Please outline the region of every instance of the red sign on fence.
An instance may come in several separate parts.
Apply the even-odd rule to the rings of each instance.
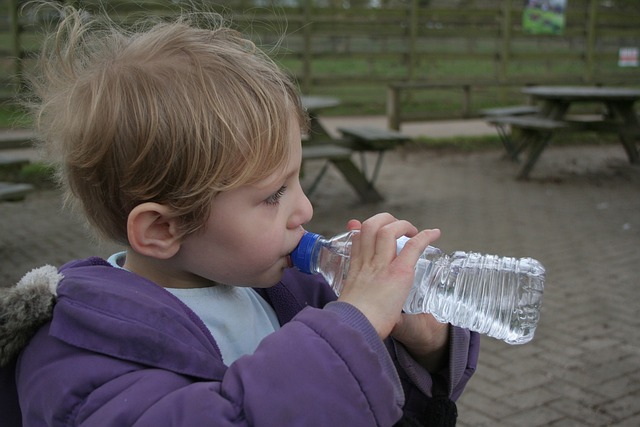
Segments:
[[[621,67],[636,67],[639,65],[639,61],[638,48],[636,47],[621,47],[619,50],[619,56],[618,65]]]

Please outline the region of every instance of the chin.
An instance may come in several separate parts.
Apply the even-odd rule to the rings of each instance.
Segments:
[[[270,274],[256,279],[251,286],[255,288],[269,288],[274,286],[281,281],[284,274],[284,268],[276,274]]]
[[[272,287],[279,283],[279,281],[274,282],[276,283],[268,284],[261,284],[253,285],[252,288],[263,289],[271,288]]]

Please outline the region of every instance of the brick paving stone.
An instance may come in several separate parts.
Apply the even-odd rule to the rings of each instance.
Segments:
[[[638,415],[640,412],[640,392],[636,392],[612,400],[611,402],[602,406],[602,409],[608,413],[613,415],[616,419],[621,421]]]
[[[476,412],[466,413],[464,418],[459,417],[458,420],[457,426],[462,427],[492,427],[496,426],[495,420],[491,418],[486,416],[477,410]]]
[[[307,228],[318,233],[333,234],[343,229],[349,218],[365,219],[376,212],[388,211],[421,227],[439,227],[444,234],[436,244],[448,252],[459,249],[514,256],[532,256],[545,264],[548,274],[540,325],[533,341],[522,346],[511,346],[483,336],[479,368],[458,404],[460,426],[640,426],[640,284],[637,271],[640,264],[640,167],[629,165],[619,145],[548,148],[526,182],[513,180],[519,166],[503,160],[499,151],[460,154],[406,149],[386,154],[377,184],[386,201],[364,206],[332,167],[311,199],[316,213]],[[0,285],[11,285],[29,269],[47,263],[59,265],[71,259],[95,254],[105,256],[120,248],[114,245],[98,245],[74,216],[62,211],[56,191],[37,191],[19,203],[0,203]],[[303,185],[307,185],[323,163],[309,162]]]
[[[575,423],[578,419],[582,425],[597,426],[603,426],[608,425],[616,420],[616,418],[600,409],[589,405],[584,402],[566,398],[561,398],[554,401],[548,405],[565,416],[561,419],[568,423]],[[557,423],[551,425],[565,425],[560,421]]]
[[[502,420],[498,421],[497,425],[514,426],[526,426],[530,427],[547,426],[556,421],[563,419],[564,415],[549,406],[543,406],[545,405],[524,410],[514,414]]]
[[[458,404],[459,414],[459,419],[462,421],[467,420],[467,413],[471,414],[478,413],[493,420],[494,423],[507,418],[513,413],[518,412],[516,408],[511,405],[512,399],[506,398],[494,399],[484,394],[481,386],[473,392],[467,392],[462,396]],[[461,410],[464,408],[469,408],[469,411]]]
[[[640,382],[637,375],[635,377],[628,374],[623,375],[623,376],[603,381],[599,386],[599,391],[608,397],[615,398],[621,398],[630,393],[633,393],[637,394],[640,390]],[[633,360],[637,365],[637,357]],[[640,410],[640,401],[637,406]],[[634,372],[637,373],[637,366]]]
[[[76,258],[92,255],[105,256],[118,248],[114,245],[107,245],[103,247],[90,237],[82,224],[75,216],[60,209],[60,197],[56,191],[36,191],[21,202],[9,203],[0,203],[0,270],[0,284],[5,287],[14,284],[29,270],[45,264],[59,265]]]
[[[609,424],[610,427],[635,427],[640,426],[640,413],[637,414],[623,420]]]

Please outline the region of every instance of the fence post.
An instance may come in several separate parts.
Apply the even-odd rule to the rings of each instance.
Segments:
[[[467,118],[471,116],[471,85],[469,84],[464,84],[462,85],[463,93],[463,107],[462,116],[463,118]]]
[[[502,41],[500,49],[500,62],[498,72],[498,82],[506,82],[508,78],[509,73],[507,69],[509,65],[509,59],[511,48],[511,30],[513,26],[511,19],[513,8],[513,4],[512,0],[503,0],[502,11],[502,28],[501,35]],[[507,96],[507,89],[502,85],[499,90],[500,98],[501,102],[506,102]]]
[[[311,72],[312,52],[312,23],[311,19],[312,13],[312,0],[305,0],[303,3],[303,29],[304,45],[302,71],[302,93],[309,93],[311,88],[312,80]]]
[[[508,72],[508,67],[510,52],[512,25],[512,0],[503,0],[501,34],[502,41],[501,46],[499,70],[499,80],[503,82],[507,80]]]
[[[585,74],[584,76],[585,82],[589,83],[593,80],[595,57],[596,24],[597,4],[597,0],[591,0],[589,6],[587,25],[587,34]]]
[[[409,55],[408,74],[409,80],[415,79],[417,59],[417,54],[416,50],[418,33],[418,0],[412,0],[411,4],[410,17],[410,30]]]
[[[8,3],[11,31],[11,54],[13,57],[13,70],[14,74],[13,79],[16,91],[22,87],[22,53],[20,39],[20,35],[21,29],[18,14],[18,0],[9,0]]]
[[[387,109],[388,125],[390,129],[398,131],[400,130],[400,103],[399,94],[400,90],[392,84],[389,84],[387,90]]]

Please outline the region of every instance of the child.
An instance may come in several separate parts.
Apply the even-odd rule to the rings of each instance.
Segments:
[[[77,203],[92,227],[103,237],[124,244],[127,251],[107,261],[95,257],[68,263],[59,270],[47,266],[27,274],[16,288],[3,291],[0,354],[2,373],[1,399],[3,425],[45,426],[202,426],[206,425],[325,426],[389,426],[399,423],[455,422],[455,401],[476,367],[478,335],[435,322],[430,315],[405,315],[400,313],[413,279],[413,266],[422,250],[439,236],[438,230],[421,230],[388,214],[379,214],[361,223],[352,219],[347,227],[362,229],[354,244],[351,265],[343,292],[338,300],[323,280],[291,270],[289,258],[313,212],[300,186],[301,136],[307,121],[293,83],[249,41],[219,24],[200,30],[186,17],[127,32],[108,22],[102,31],[95,20],[71,8],[63,8],[63,22],[43,50],[39,75],[32,83],[39,100],[34,114],[41,139],[59,164],[59,178],[68,200]],[[414,236],[398,256],[395,252],[395,239],[403,235]]]

